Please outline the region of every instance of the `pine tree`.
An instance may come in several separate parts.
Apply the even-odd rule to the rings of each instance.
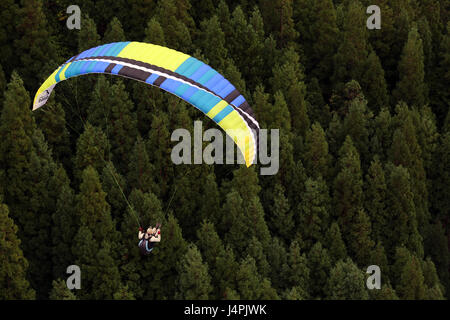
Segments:
[[[14,37],[17,36],[16,26],[15,22],[19,13],[19,5],[13,0],[7,0],[1,2],[0,7],[0,65],[2,65],[6,74],[11,74],[12,70],[17,66],[15,62],[14,55],[14,47],[10,45],[14,41]]]
[[[5,73],[4,73],[2,65],[0,63],[0,100],[1,98],[3,102],[4,93],[6,86],[6,82]],[[3,107],[3,103],[0,107],[0,114]]]
[[[308,175],[314,178],[321,176],[327,179],[330,173],[331,157],[329,153],[327,140],[324,131],[320,125],[320,124],[316,122],[312,125],[311,129],[307,131],[306,135],[305,144],[305,148],[304,161],[306,172]]]
[[[434,99],[439,100],[435,103],[431,103],[433,104],[433,110],[436,114],[438,119],[444,119],[448,111],[448,106],[450,102],[450,95],[445,84],[450,81],[450,22],[447,22],[446,30],[446,34],[443,36],[438,55],[438,59],[437,74],[436,78],[443,80],[436,84],[436,95],[434,92],[430,92],[432,102]],[[448,131],[448,125],[447,128]]]
[[[428,178],[428,173],[432,171],[433,154],[435,153],[438,144],[439,136],[435,115],[429,106],[425,106],[420,108],[414,108],[411,113],[413,120],[414,126],[416,130],[417,141],[420,147],[421,151],[421,156],[423,160],[423,166],[426,172]]]
[[[97,172],[92,166],[88,166],[82,173],[82,180],[79,193],[76,197],[76,210],[78,217],[79,215],[81,225],[88,227],[93,236],[94,240],[100,244],[102,240],[110,240],[114,239],[114,235],[112,234],[114,227],[110,212],[110,206],[106,201],[106,193],[103,191],[99,176]]]
[[[95,259],[91,265],[93,273],[97,275],[97,276],[93,278],[92,289],[91,294],[90,292],[91,299],[112,299],[115,293],[119,291],[121,287],[119,269],[117,264],[113,257],[112,246],[109,240],[104,240],[95,256]]]
[[[75,294],[70,291],[67,286],[66,282],[62,279],[57,279],[59,280],[53,280],[52,285],[52,289],[50,293],[49,299],[52,300],[76,300],[76,298]]]
[[[446,289],[446,293],[450,287],[449,264],[450,266],[450,255],[448,252],[448,239],[444,229],[441,222],[437,220],[437,222],[431,225],[430,228],[429,237],[425,241],[424,245],[427,253],[431,258],[435,265],[438,274],[442,284]]]
[[[387,158],[387,153],[392,143],[392,116],[387,108],[382,108],[378,114],[373,120],[373,135],[370,142],[370,150],[374,157],[376,154],[382,162]]]
[[[334,211],[342,233],[347,244],[353,243],[358,237],[353,228],[360,209],[363,205],[362,174],[360,164],[359,154],[354,145],[351,138],[348,135],[342,147],[341,146],[338,167],[339,171],[334,181],[334,191],[333,193]]]
[[[147,24],[147,28],[145,30],[145,35],[144,42],[150,43],[163,46],[166,44],[165,39],[164,32],[160,24],[155,17],[154,17],[149,20]]]
[[[356,215],[352,227],[352,232],[355,240],[349,243],[349,249],[353,255],[356,264],[360,266],[368,266],[371,262],[371,255],[375,245],[371,237],[371,224],[370,220],[368,216],[363,209],[360,209]]]
[[[148,21],[148,18],[154,15],[157,3],[153,1],[130,0],[130,1],[125,2],[130,14],[124,16],[121,20],[124,26],[128,26],[127,31],[129,39],[143,39],[149,33],[146,33],[145,28]],[[159,44],[151,41],[144,40],[144,42]],[[117,14],[117,10],[116,12],[113,14]]]
[[[368,34],[365,21],[366,19],[363,8],[360,1],[350,1],[346,7],[344,23],[341,39],[341,43],[334,58],[334,69],[333,82],[338,88],[343,86],[343,84],[351,80],[360,81],[363,75],[368,53]]]
[[[307,296],[303,291],[301,287],[295,286],[297,287],[294,287],[284,293],[283,299],[288,300],[306,300],[307,298]]]
[[[74,163],[74,175],[77,182],[81,181],[81,175],[84,169],[91,166],[99,172],[103,169],[105,162],[109,160],[109,144],[107,138],[101,129],[93,126],[89,123],[86,123],[84,132],[79,137],[77,141],[76,153],[73,161]]]
[[[328,188],[325,181],[320,177],[317,179],[308,178],[305,184],[305,191],[298,208],[299,232],[300,232],[305,243],[305,248],[308,249],[317,241],[324,242],[323,236],[328,227],[330,219],[329,212],[331,204]]]
[[[114,17],[109,24],[103,38],[103,42],[106,43],[119,42],[126,41],[126,37],[123,30],[122,25],[117,17]]]
[[[75,195],[73,190],[70,186],[70,181],[63,167],[59,166],[55,173],[54,180],[55,188],[58,192],[56,199],[55,210],[52,214],[52,228],[51,232],[53,245],[52,250],[53,274],[53,278],[56,279],[66,275],[66,268],[73,263],[74,259],[71,250],[73,237],[74,237],[79,226],[79,220],[75,212]],[[59,290],[54,285],[55,290]]]
[[[135,141],[137,137],[137,120],[134,111],[134,105],[130,98],[123,82],[119,79],[116,84],[109,85],[105,77],[99,79],[94,92],[92,102],[89,109],[89,115],[88,119],[90,123],[100,127],[105,133],[111,143],[111,151],[118,164],[119,171],[124,172],[128,163],[130,154]]]
[[[386,206],[387,205],[386,200],[388,192],[386,181],[385,173],[379,158],[375,157],[372,161],[367,173],[364,186],[365,208],[372,224],[372,237],[376,242],[381,241],[386,238],[385,229],[389,220],[388,212]]]
[[[217,196],[217,186],[214,175],[211,172],[211,166],[206,165],[199,165],[184,169],[177,174],[174,180],[169,196],[170,203],[176,210],[177,217],[179,217],[180,225],[183,230],[186,237],[190,238],[195,235],[195,231],[203,220],[211,218],[212,221],[216,221],[215,217],[219,212],[210,213],[213,210],[219,210],[220,207],[217,199],[205,200],[204,196]],[[207,187],[211,188],[209,191]]]
[[[428,258],[424,261],[422,261],[422,268],[424,276],[425,292],[426,299],[435,300],[444,300],[444,288],[441,283],[438,276],[435,265],[431,259]]]
[[[431,195],[432,204],[436,211],[437,216],[442,219],[446,219],[446,214],[450,209],[450,197],[448,197],[450,185],[450,130],[440,136],[440,143],[433,158],[433,171],[432,180],[433,182]]]
[[[175,297],[178,299],[199,300],[207,300],[210,294],[213,289],[211,285],[211,279],[208,273],[208,267],[202,260],[201,254],[195,245],[188,246],[188,248],[179,265],[179,282],[178,291]]]
[[[372,300],[397,300],[399,299],[394,289],[389,285],[383,284],[380,290],[371,290],[370,295]]]
[[[283,275],[285,279],[284,286],[287,286],[289,288],[296,288],[296,290],[301,290],[302,295],[303,299],[308,297],[310,278],[310,270],[308,266],[308,262],[305,254],[301,253],[299,244],[295,241],[293,241],[289,248],[287,263],[283,267]]]
[[[149,158],[144,141],[140,136],[138,136],[133,148],[132,152],[130,156],[130,161],[128,167],[127,183],[133,188],[137,188],[145,192],[151,192],[155,194],[159,194],[159,190],[157,186],[154,181],[155,170],[153,165],[149,160]]]
[[[46,104],[44,113],[40,108],[36,113],[36,116],[39,128],[43,131],[45,138],[52,150],[53,159],[62,163],[66,168],[70,168],[72,164],[69,155],[71,154],[70,143],[70,135],[66,125],[65,112],[60,103],[55,103],[53,99],[50,99]]]
[[[416,216],[411,185],[411,179],[407,169],[401,166],[396,167],[390,167],[389,170],[387,186],[389,191],[387,199],[387,207],[390,219],[387,224],[389,228],[386,233],[386,248],[389,256],[393,255],[395,247],[403,245],[420,257],[423,256],[423,251],[422,238],[418,231],[417,220]]]
[[[212,0],[206,0],[201,3],[195,2],[192,3],[191,14],[192,12],[192,18],[196,21],[201,21],[212,16],[214,16],[216,9],[216,2]]]
[[[236,261],[235,256],[231,247],[227,246],[224,252],[217,257],[216,261],[216,265],[215,278],[218,279],[218,282],[213,282],[218,284],[219,298],[222,299],[229,299],[238,298],[236,276],[236,270],[238,270],[239,266],[238,262]]]
[[[187,23],[189,24],[193,23],[192,19],[189,15],[186,6],[178,7],[178,1],[174,0],[167,1],[159,2],[156,11],[156,16],[164,31],[166,43],[169,47],[186,52],[190,52],[192,45],[191,35]]]
[[[36,127],[30,111],[26,109],[30,104],[30,99],[28,94],[23,86],[23,82],[16,72],[11,75],[11,80],[5,92],[5,97],[0,122],[0,133],[2,138],[0,142],[0,155],[1,167],[3,172],[4,190],[5,199],[6,203],[13,204],[11,211],[14,218],[15,210],[15,206],[18,206],[17,214],[24,209],[26,202],[26,196],[30,191],[30,185],[25,182],[25,175],[29,173],[29,169],[33,147],[31,138]],[[23,225],[26,220],[25,218],[19,220],[19,229]]]
[[[276,237],[273,237],[271,245],[266,253],[268,261],[270,262],[270,266],[269,277],[274,288],[279,292],[286,286],[285,281],[284,268],[287,262],[287,254],[286,249],[284,245],[280,239]]]
[[[199,217],[206,217],[211,220],[215,224],[221,222],[220,211],[220,197],[219,188],[216,180],[216,176],[213,172],[209,173],[205,172],[202,178],[201,187],[199,191],[204,197],[197,197],[198,205],[199,205],[198,212]]]
[[[364,168],[370,156],[369,151],[369,140],[370,132],[369,123],[373,116],[373,114],[368,110],[367,105],[367,100],[357,98],[350,102],[348,113],[344,118],[343,127],[344,135],[349,135],[359,153],[361,158],[361,162]]]
[[[81,225],[72,240],[72,253],[75,260],[75,264],[80,267],[80,270],[83,270],[83,284],[81,288],[77,293],[77,297],[80,299],[93,298],[94,288],[93,283],[98,275],[94,272],[101,270],[95,270],[96,262],[95,255],[100,249],[100,244],[94,240],[93,234],[87,226]]]
[[[399,80],[393,94],[397,102],[399,101],[403,101],[412,106],[422,107],[428,100],[428,88],[424,81],[425,74],[424,67],[424,57],[422,40],[416,27],[413,27],[409,33],[407,42],[404,47],[401,59],[398,66]]]
[[[258,271],[262,277],[267,278],[269,274],[270,270],[270,265],[268,262],[266,253],[265,253],[261,243],[254,235],[250,241],[247,248],[245,250],[243,254],[244,256],[248,256],[252,257],[255,261]]]
[[[83,25],[78,35],[78,51],[81,52],[94,47],[98,46],[100,43],[100,37],[97,31],[97,27],[95,21],[87,15],[82,17]]]
[[[278,20],[279,18],[278,30],[275,31],[275,35],[280,46],[283,47],[294,44],[298,36],[298,34],[294,27],[293,14],[293,5],[294,5],[292,0],[278,0],[276,9],[279,13]]]
[[[362,271],[357,268],[356,264],[349,258],[346,260],[337,262],[336,266],[331,269],[329,280],[327,285],[329,290],[328,299],[337,300],[366,300],[369,298],[366,289],[364,275]]]
[[[5,202],[9,205],[11,216],[15,219],[20,231],[19,236],[23,242],[24,253],[30,262],[29,274],[32,286],[38,290],[37,295],[41,297],[47,296],[51,269],[49,232],[50,228],[50,215],[49,208],[55,204],[50,195],[49,181],[55,169],[55,165],[51,157],[51,153],[47,146],[41,131],[37,129],[29,108],[30,100],[28,95],[19,76],[14,72],[5,95],[4,106],[0,120],[0,133],[3,138],[0,143],[0,165],[2,169],[0,173],[4,182],[3,190]]]
[[[389,263],[384,246],[381,242],[378,242],[376,246],[372,251],[370,254],[370,264],[373,265],[379,266],[380,269],[383,275],[382,280],[382,288],[383,286],[384,285],[389,284],[390,267]]]
[[[214,228],[214,224],[205,220],[204,220],[201,225],[197,232],[198,242],[197,246],[202,254],[205,263],[208,267],[209,272],[211,275],[212,284],[221,282],[221,280],[218,276],[219,266],[217,262],[219,258],[225,256],[225,249],[222,242]],[[219,287],[213,288],[212,297],[220,298],[222,293]]]
[[[339,32],[336,19],[336,12],[332,0],[326,0],[324,1],[313,1],[312,10],[312,17],[314,21],[311,26],[310,33],[315,39],[311,42],[309,37],[306,45],[303,47],[306,52],[310,49],[312,54],[309,54],[310,65],[312,75],[316,77],[324,87],[324,92],[328,95],[330,91],[330,78],[333,73],[333,58],[338,46]],[[304,40],[304,35],[300,34],[300,38]]]
[[[226,38],[227,38],[232,34],[233,30],[233,29],[231,25],[231,18],[230,9],[226,1],[222,0],[218,3],[216,10],[216,13],[219,19],[221,26],[221,27],[224,32]]]
[[[319,83],[318,79],[314,77],[307,83],[306,97],[308,116],[311,123],[318,122],[323,128],[327,126],[330,121],[331,117],[329,106],[325,104],[325,101]]]
[[[428,209],[428,198],[426,174],[422,155],[422,151],[418,142],[417,131],[412,118],[411,112],[404,103],[397,106],[397,114],[395,119],[399,124],[399,128],[394,132],[392,145],[390,151],[390,161],[396,165],[401,165],[408,169],[411,178],[413,195],[417,221],[420,233],[424,237],[429,224],[430,216]]]
[[[170,154],[171,154],[170,133],[168,129],[169,120],[166,114],[159,110],[152,116],[151,127],[149,133],[149,137],[146,143],[146,149],[149,153],[150,158],[150,162],[154,164],[155,168],[155,177],[156,183],[159,187],[160,191],[159,197],[164,197],[168,191],[169,187],[169,182],[173,175],[173,169]]]
[[[230,19],[229,20],[230,25],[226,26],[222,23],[222,19],[227,18],[220,16],[227,13],[218,13],[220,22],[225,35],[227,48],[230,56],[235,63],[235,65],[245,78],[249,80],[252,88],[256,87],[261,77],[261,68],[264,68],[262,53],[264,46],[262,34],[262,30],[260,28],[261,21],[257,24],[251,24],[245,13],[239,4],[233,11]],[[259,13],[253,12],[252,16],[259,15]],[[238,52],[247,52],[244,55],[238,54]],[[241,94],[244,90],[240,90]]]
[[[246,83],[243,77],[241,70],[236,64],[232,58],[228,58],[225,62],[225,66],[223,72],[223,76],[230,81],[243,96],[249,96],[249,95],[246,90]]]
[[[276,1],[264,1],[260,6],[264,18],[264,22],[267,26],[266,31],[274,34],[280,47],[287,47],[295,41],[298,36],[298,33],[295,28],[294,19],[294,12],[295,8],[294,1],[290,0],[278,0]]]
[[[265,250],[268,248],[271,237],[264,217],[264,212],[258,194],[261,189],[258,183],[258,177],[254,169],[242,167],[234,172],[234,177],[231,183],[232,191],[227,195],[227,199],[223,208],[224,224],[229,231],[225,237],[226,241],[232,245],[238,254],[242,253],[250,240],[254,235],[260,242]],[[241,205],[234,202],[241,202]]]
[[[59,49],[54,37],[51,33],[43,9],[43,2],[38,0],[33,0],[29,1],[21,1],[21,7],[17,13],[19,17],[16,30],[13,34],[17,34],[16,38],[8,44],[14,48],[14,56],[18,58],[21,62],[18,68],[20,75],[22,76],[27,87],[33,90],[39,86],[39,82],[43,80],[49,74],[61,63],[58,53]],[[10,10],[15,11],[14,5],[12,5]]]
[[[265,299],[274,299],[278,298],[276,291],[271,287],[270,282],[267,278],[263,278],[258,272],[255,261],[251,256],[247,256],[242,262],[239,268],[236,273],[236,279],[238,286],[238,291],[241,299],[249,300],[258,299],[264,300]]]
[[[324,297],[328,291],[327,287],[327,283],[329,278],[330,271],[332,267],[330,257],[326,248],[325,249],[319,241],[310,250],[307,256],[307,265],[310,271],[310,282],[309,286],[310,290],[309,292],[312,298]]]
[[[254,110],[258,116],[258,120],[261,126],[267,128],[272,121],[271,117],[271,113],[273,110],[273,106],[270,101],[270,94],[266,93],[263,86],[260,85],[255,88],[252,99],[254,103]]]
[[[290,207],[288,199],[286,198],[284,189],[281,184],[277,183],[273,190],[273,202],[270,209],[271,215],[269,219],[270,224],[270,228],[274,234],[276,234],[286,241],[289,239],[293,229],[294,229],[293,213]]]
[[[347,255],[347,250],[341,234],[339,226],[336,222],[332,222],[331,226],[326,233],[327,246],[329,253],[331,259],[333,264],[340,260],[344,260]]]
[[[381,64],[381,62],[375,51],[371,51],[368,56],[364,70],[365,70],[361,79],[361,85],[363,89],[364,93],[367,98],[369,108],[373,111],[379,111],[383,107],[388,106],[389,100],[386,83],[384,70]]]
[[[129,290],[128,286],[125,286],[121,285],[118,290],[114,293],[113,298],[115,300],[135,300],[134,294]]]
[[[210,18],[201,22],[200,25],[201,32],[199,42],[203,52],[213,68],[219,70],[224,70],[225,65],[225,61],[228,55],[228,52],[226,48],[226,44],[225,35],[221,28],[219,18],[215,15]]]
[[[326,131],[326,137],[328,142],[330,154],[335,158],[337,158],[340,146],[342,146],[345,139],[343,123],[337,111],[332,111],[330,114],[330,120],[328,125],[328,129]],[[336,175],[333,171],[331,175]]]
[[[400,299],[411,300],[419,300],[425,298],[425,289],[424,278],[420,263],[420,262],[416,256],[412,255],[410,259],[402,266],[399,280],[397,285],[395,289]]]
[[[2,230],[0,233],[0,286],[0,297],[2,300],[21,299],[35,299],[35,292],[31,287],[27,279],[27,271],[29,264],[20,247],[21,242],[17,236],[18,228],[9,216],[9,211],[7,206],[1,202],[2,199],[0,198],[0,230]]]

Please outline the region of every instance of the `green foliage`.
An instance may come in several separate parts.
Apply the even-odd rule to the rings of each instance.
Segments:
[[[274,300],[279,298],[276,292],[271,286],[270,282],[267,278],[263,278],[258,272],[255,261],[252,257],[248,256],[241,262],[240,268],[236,272],[236,278],[238,289],[239,295],[241,299],[252,300]]]
[[[422,107],[427,101],[428,89],[424,81],[425,74],[424,67],[424,57],[422,40],[418,31],[417,27],[413,27],[409,33],[407,41],[403,50],[402,56],[398,66],[399,76],[400,77],[393,95],[396,99],[396,101],[403,101],[412,106]]]
[[[78,137],[77,144],[76,153],[73,161],[74,165],[74,174],[78,181],[80,181],[83,170],[89,166],[91,166],[99,172],[101,171],[104,166],[105,162],[109,160],[109,143],[107,137],[100,128],[92,126],[89,122],[83,127],[85,128],[84,132]]]
[[[212,289],[210,282],[210,278],[207,265],[203,263],[201,255],[199,251],[195,245],[193,245],[188,247],[186,252],[179,264],[179,280],[178,291],[175,296],[176,299],[199,300],[207,300]]]
[[[145,35],[144,41],[150,43],[163,46],[166,44],[165,41],[164,31],[161,26],[159,22],[153,17],[147,24],[147,27],[145,31],[146,37]]]
[[[310,248],[316,241],[324,242],[323,236],[328,228],[330,217],[331,200],[329,196],[328,188],[325,181],[320,176],[317,180],[308,178],[305,184],[305,191],[298,208],[299,222],[299,231],[301,234],[306,248]]]
[[[203,52],[210,63],[210,65],[219,70],[223,70],[225,66],[225,61],[227,57],[228,53],[226,48],[226,44],[225,35],[221,28],[219,18],[215,15],[210,18],[210,19],[202,21],[200,24],[201,32],[199,43]]]
[[[355,243],[359,236],[355,229],[357,228],[355,224],[361,208],[363,204],[362,175],[359,155],[351,139],[348,135],[345,141],[339,152],[338,173],[334,181],[334,195],[333,199],[334,205],[334,213],[346,243],[349,244]]]
[[[329,153],[328,147],[328,143],[326,138],[325,133],[319,123],[314,123],[311,128],[306,134],[305,145],[305,151],[304,158],[305,168],[308,175],[317,178],[320,176],[327,178],[329,177],[330,171],[331,157]]]
[[[364,274],[349,258],[344,261],[339,261],[331,271],[328,283],[328,299],[337,300],[368,300],[368,293],[365,284],[365,279]]]
[[[311,298],[315,298],[324,297],[328,291],[327,284],[332,266],[330,257],[327,249],[323,247],[321,243],[317,241],[317,243],[313,245],[307,256],[307,265],[310,271],[310,278],[309,291]]]
[[[450,26],[444,1],[377,1],[382,11],[382,29],[366,29],[368,0],[292,0],[228,1],[150,0],[84,1],[80,6],[83,14],[81,30],[67,30],[64,17],[69,1],[4,1],[0,2],[0,237],[0,299],[293,299],[445,299],[450,291],[449,213],[450,114],[449,110]],[[279,172],[274,176],[259,175],[263,164],[251,167],[224,165],[175,166],[171,160],[173,129],[184,128],[192,133],[194,118],[204,120],[202,113],[180,99],[144,83],[113,77],[95,75],[63,81],[42,110],[31,112],[32,96],[48,74],[70,57],[104,42],[143,41],[175,49],[203,60],[221,73],[241,92],[255,112],[261,128],[279,129]],[[162,239],[148,257],[139,255],[137,228],[152,226],[161,221]],[[82,269],[82,290],[69,291],[65,285],[66,268],[75,263]],[[366,266],[377,265],[383,270],[381,290],[365,290]],[[217,127],[213,121],[205,121],[205,128]]]
[[[88,16],[82,17],[83,25],[78,35],[78,51],[81,52],[93,47],[100,45],[100,37],[97,31],[97,27],[95,21]]]
[[[114,17],[109,24],[107,29],[103,38],[103,43],[108,43],[126,41],[126,37],[123,30],[122,25],[117,17]]]
[[[51,293],[50,291],[50,297],[49,295],[50,300],[76,300],[76,298],[75,294],[70,291],[67,286],[66,282],[62,279],[57,279],[59,280],[53,280],[52,284],[53,286]]]
[[[308,261],[305,254],[300,252],[300,248],[299,244],[295,241],[293,241],[289,248],[288,256],[286,264],[283,267],[283,272],[285,280],[285,285],[289,288],[295,288],[295,292],[299,290],[302,294],[302,298],[308,298],[310,275],[310,270],[308,266]]]
[[[341,37],[340,38],[340,45],[334,58],[334,68],[333,81],[338,88],[348,81],[353,80],[360,81],[363,75],[368,53],[368,32],[365,21],[366,20],[365,11],[359,1],[349,1],[345,9],[345,15],[343,28]]]
[[[0,262],[0,285],[2,289],[0,295],[1,300],[22,299],[35,299],[35,291],[31,288],[26,276],[28,265],[28,261],[23,255],[20,245],[21,242],[17,236],[18,229],[14,222],[9,216],[9,211],[7,206],[0,202],[0,229],[2,230],[0,234],[0,251],[1,255]]]
[[[17,12],[19,20],[16,24],[15,39],[8,44],[14,48],[13,55],[10,59],[20,58],[20,64],[16,65],[28,88],[34,90],[39,87],[38,82],[42,81],[45,77],[49,74],[61,63],[58,53],[58,46],[55,40],[55,36],[51,34],[50,30],[47,23],[47,19],[43,11],[43,2],[38,0],[33,0],[29,1],[21,1],[21,5],[18,12],[13,4],[8,11]],[[1,30],[9,30],[9,26]]]

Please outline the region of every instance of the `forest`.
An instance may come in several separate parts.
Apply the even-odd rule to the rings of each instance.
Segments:
[[[150,300],[398,300],[441,300],[450,297],[450,29],[448,0],[121,0],[1,0],[0,11],[0,300],[85,300],[89,299]],[[119,41],[139,41],[168,47],[188,54],[204,62],[225,76],[246,98],[262,128],[279,130],[279,169],[276,175],[260,175],[260,165],[195,164],[173,164],[171,133],[179,127],[193,131],[194,121],[202,121],[203,128],[218,128],[216,124],[186,102],[158,88],[140,82],[109,75],[87,75],[61,82],[44,107],[32,112],[33,97],[44,80],[70,57],[95,46]],[[162,222],[161,241],[148,257],[139,255],[137,229]],[[66,8],[76,3],[81,11],[81,29],[68,29]],[[77,265],[81,271],[81,289],[70,290],[66,284],[68,266]],[[366,8],[377,4],[381,10],[381,29],[368,29]],[[377,265],[381,272],[381,289],[367,289],[367,267]]]

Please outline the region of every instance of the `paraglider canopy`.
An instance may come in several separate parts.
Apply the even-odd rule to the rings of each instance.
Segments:
[[[77,76],[92,73],[106,73],[134,79],[158,87],[175,95],[191,104],[204,113],[221,127],[234,140],[244,157],[247,166],[251,165],[256,159],[257,141],[259,125],[254,116],[254,112],[245,99],[235,87],[220,74],[209,66],[195,58],[188,55],[169,48],[151,44],[138,42],[116,42],[89,49],[71,58],[53,72],[40,87],[35,96],[33,106],[33,111],[45,105],[53,89],[58,82]]]

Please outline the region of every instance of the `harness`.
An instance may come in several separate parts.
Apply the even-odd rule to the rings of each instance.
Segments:
[[[156,234],[151,234],[148,239],[145,239],[145,234],[143,237],[139,242],[138,246],[142,255],[146,255],[150,254],[154,247],[155,243],[150,241],[151,237],[152,237]]]

